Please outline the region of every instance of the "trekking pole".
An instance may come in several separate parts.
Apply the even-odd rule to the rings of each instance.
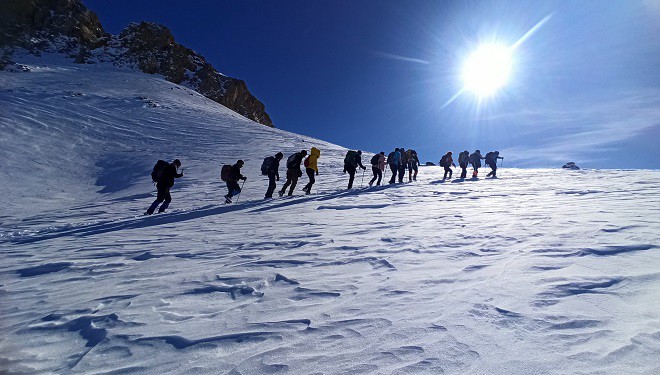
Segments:
[[[239,200],[241,194],[246,181],[247,180],[244,180],[242,185],[241,186],[241,190],[238,195],[235,203],[237,204]]]
[[[363,184],[364,176],[364,172],[365,174],[366,169],[363,169],[362,177],[361,182],[360,188],[362,188]]]

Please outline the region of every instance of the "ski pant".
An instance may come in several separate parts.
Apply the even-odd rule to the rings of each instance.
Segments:
[[[460,177],[461,179],[465,179],[467,174],[467,164],[460,164],[460,167],[462,171]]]
[[[392,174],[391,178],[389,182],[391,184],[395,183],[397,175],[398,168],[397,164],[389,164]]]
[[[413,180],[417,181],[416,180],[416,178],[418,171],[418,166],[416,162],[410,162],[408,166],[409,172],[409,182]]]
[[[349,176],[348,189],[351,189],[353,185],[355,175],[356,171],[356,168],[351,166],[345,166],[345,170],[349,173]]]
[[[496,174],[497,166],[496,162],[490,162],[492,163],[488,163],[488,165],[492,170],[491,172],[487,174],[487,177],[491,176],[496,177]]]
[[[377,186],[381,184],[382,176],[382,172],[380,169],[380,168],[372,166],[372,168],[373,178],[370,180],[369,185],[372,185],[377,179]]]
[[[271,174],[268,174],[269,181],[269,185],[266,193],[265,198],[272,198],[273,192],[275,191],[276,187],[276,176],[278,176],[274,173],[269,173]]]
[[[171,200],[170,187],[159,183],[157,186],[157,191],[158,191],[156,200],[153,202],[147,211],[147,213],[151,215],[162,201],[163,203],[158,212],[164,212],[170,204]]]
[[[447,174],[449,174],[449,177],[450,179],[453,173],[453,172],[450,166],[445,166],[444,169],[444,175],[443,179],[445,179],[447,178]]]
[[[306,173],[309,179],[309,181],[303,189],[304,190],[311,191],[311,189],[313,185],[315,182],[315,176],[314,176],[316,171],[315,170],[310,168],[306,168]]]
[[[299,177],[302,176],[302,172],[298,169],[288,169],[287,172],[287,180],[283,187],[282,186],[281,192],[282,196],[286,191],[287,187],[291,186],[288,195],[291,196],[294,190],[297,183]]]
[[[402,183],[406,172],[406,165],[404,164],[398,166],[398,180],[401,184]]]
[[[228,190],[228,192],[227,197],[230,198],[240,193],[241,189],[237,181],[228,180],[226,183]]]

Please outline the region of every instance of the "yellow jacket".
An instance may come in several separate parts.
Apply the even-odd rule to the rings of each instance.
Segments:
[[[312,147],[311,152],[307,159],[305,163],[307,164],[306,168],[309,168],[317,172],[318,172],[317,160],[320,156],[320,151],[318,148]]]

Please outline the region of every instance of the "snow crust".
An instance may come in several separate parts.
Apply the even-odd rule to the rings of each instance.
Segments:
[[[149,75],[102,65],[75,65],[51,57],[18,62],[30,68],[30,72],[0,72],[0,191],[4,199],[0,219],[0,373],[42,373],[373,374],[656,374],[660,372],[660,171],[500,169],[498,179],[442,180],[440,167],[421,167],[417,182],[369,188],[358,173],[355,190],[345,190],[348,177],[342,174],[343,147],[256,124],[186,88]],[[308,179],[301,177],[295,197],[263,201],[267,180],[258,173],[263,158],[281,150],[287,155],[314,146],[321,149],[320,174],[310,196],[299,192]],[[141,216],[156,195],[148,173],[157,159],[181,159],[185,172],[172,189],[173,202],[166,214]],[[243,158],[248,181],[237,205],[221,205],[226,188],[219,178],[220,166]]]

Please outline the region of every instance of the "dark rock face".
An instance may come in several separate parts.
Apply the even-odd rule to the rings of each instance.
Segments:
[[[45,51],[55,51],[65,53],[79,63],[91,63],[95,61],[110,61],[119,66],[131,66],[150,74],[160,74],[173,83],[184,85],[254,121],[272,127],[273,124],[262,103],[250,93],[244,81],[222,75],[199,54],[177,43],[169,29],[161,25],[145,22],[129,25],[117,36],[106,34],[97,16],[83,5],[80,0],[0,0],[0,53],[0,69],[11,65],[10,52],[12,48],[23,48],[35,54]]]
[[[59,35],[72,37],[84,46],[93,47],[105,34],[101,24],[97,16],[83,5],[79,0],[3,0],[0,4],[0,27],[4,32],[0,34],[0,45],[14,41],[30,41],[20,37],[36,33],[44,35]]]
[[[222,75],[199,54],[175,42],[170,30],[161,25],[145,22],[138,24],[133,24],[124,29],[119,36],[118,43],[120,47],[125,49],[124,57],[132,60],[144,72],[152,74],[156,73],[164,75],[169,81],[191,87],[205,96],[231,109],[248,118],[268,126],[274,126],[262,103],[250,93],[244,81]]]
[[[572,170],[580,170],[580,168],[573,162],[569,162],[562,166],[562,168]]]

